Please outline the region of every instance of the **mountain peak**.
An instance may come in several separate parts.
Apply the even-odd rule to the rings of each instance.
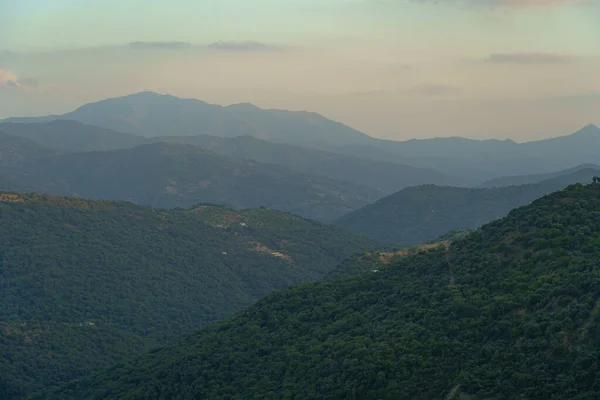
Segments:
[[[261,110],[259,107],[251,103],[244,102],[242,103],[238,103],[227,106],[227,108],[231,109],[235,109],[239,110],[248,111]]]
[[[153,98],[166,96],[173,97],[175,97],[167,94],[162,94],[157,92],[146,90],[148,91],[143,91],[126,95],[120,97],[130,97],[128,98],[139,97],[148,98],[153,97]]]
[[[142,101],[150,101],[183,100],[175,96],[168,94],[164,94],[151,91],[143,91],[139,92],[112,99],[115,100],[120,100],[124,99]]]
[[[600,128],[597,126],[593,124],[588,124],[576,132],[571,135],[571,136],[576,135],[600,135]]]

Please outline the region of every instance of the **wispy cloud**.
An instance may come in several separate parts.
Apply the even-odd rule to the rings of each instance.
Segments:
[[[4,69],[0,69],[0,91],[6,91],[19,90],[21,86],[19,79],[16,74],[9,70]]]
[[[255,52],[279,50],[283,48],[255,41],[219,41],[207,44],[197,44],[181,41],[136,41],[128,44],[129,48],[137,50],[187,50],[191,49],[200,50],[210,50],[234,52]]]
[[[437,96],[457,94],[463,91],[461,88],[455,86],[436,84],[420,84],[422,85],[417,85],[410,89],[408,93],[416,95]]]
[[[0,69],[0,92],[8,92],[28,94],[36,91],[56,88],[56,85],[52,84],[40,84],[37,79],[29,78],[21,78],[13,72],[7,69]]]
[[[496,53],[488,56],[484,61],[495,63],[506,63],[529,64],[563,64],[572,61],[572,57],[567,55],[548,53]]]
[[[501,5],[516,6],[546,6],[544,7],[579,3],[583,4],[585,2],[582,0],[487,0],[488,3]]]
[[[492,6],[528,7],[552,7],[573,4],[587,4],[594,0],[411,0],[418,3],[445,4],[453,3],[487,7]]]
[[[254,41],[220,41],[209,44],[208,47],[214,50],[227,51],[241,52],[254,51],[264,51],[275,50],[279,49],[278,47],[269,45],[262,43]]]
[[[186,42],[169,41],[165,42],[150,42],[138,41],[129,43],[129,47],[135,49],[188,49],[193,47],[192,43]]]

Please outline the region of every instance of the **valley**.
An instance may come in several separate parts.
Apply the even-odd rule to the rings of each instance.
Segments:
[[[595,398],[597,301],[595,272],[600,244],[597,237],[600,163],[596,149],[600,130],[592,124],[569,136],[524,143],[448,138],[391,142],[375,138],[314,113],[264,109],[248,104],[219,106],[192,99],[144,92],[84,105],[66,115],[0,120],[0,367],[0,398],[5,399],[321,399],[348,398],[415,399],[566,398],[576,391],[583,398]]]

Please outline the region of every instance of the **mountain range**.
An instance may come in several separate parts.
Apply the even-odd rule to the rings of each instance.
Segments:
[[[395,163],[382,162],[306,148],[298,146],[266,141],[250,136],[227,138],[206,135],[188,136],[168,136],[152,138],[145,138],[129,134],[125,134],[69,120],[57,120],[44,123],[0,123],[0,130],[8,134],[29,139],[41,145],[61,151],[80,152],[126,149],[150,143],[165,142],[195,145],[233,159],[252,160],[286,167],[298,172],[322,176],[340,181],[371,188],[386,194],[390,194],[404,187],[426,183],[436,184],[457,185],[465,183],[462,179],[445,175],[436,171],[412,167]]]
[[[578,184],[542,198],[446,246],[441,246],[409,256],[362,274],[325,283],[306,284],[272,294],[234,317],[196,332],[152,352],[44,394],[36,399],[180,399],[201,398],[256,399],[543,399],[594,399],[600,397],[599,375],[600,337],[600,183],[585,185]]]
[[[304,140],[325,141],[332,143],[342,140],[346,143],[361,143],[370,141],[370,137],[340,123],[329,120],[318,114],[309,112],[296,112],[281,110],[264,110],[250,104],[236,104],[225,107],[208,103],[195,99],[182,99],[174,96],[149,92],[141,92],[135,94],[86,104],[67,114],[37,118],[9,118],[5,122],[45,122],[59,119],[74,120],[86,124],[146,137],[167,136],[185,136],[205,134],[224,137],[234,137],[248,135],[263,139],[293,141],[300,138]]]
[[[277,289],[324,278],[342,261],[355,253],[380,247],[379,243],[361,236],[286,213],[263,209],[237,211],[220,206],[198,205],[189,209],[155,210],[125,202],[86,200],[80,198],[0,192],[0,391],[0,399],[20,399],[37,389],[63,383],[134,355],[207,323],[224,318]]]
[[[572,134],[560,137],[522,143],[517,143],[511,140],[476,140],[457,137],[426,139],[413,139],[406,141],[374,140],[366,145],[351,144],[317,145],[313,147],[333,152],[392,162],[397,162],[416,167],[432,169],[469,180],[473,186],[484,181],[505,176],[537,174],[544,174],[566,169],[582,164],[600,164],[600,156],[596,150],[600,145],[600,128],[594,125],[588,125]],[[303,145],[310,146],[308,141]]]
[[[149,92],[134,94],[87,104],[67,114],[41,117],[9,118],[3,122],[45,122],[62,119],[73,120],[103,128],[144,137],[208,135],[222,137],[252,136],[260,139],[290,144],[297,144],[319,150],[429,170],[465,180],[470,185],[476,185],[488,180],[504,176],[544,174],[573,167],[582,164],[600,164],[600,156],[596,150],[600,145],[600,128],[590,124],[570,135],[524,143],[517,143],[511,140],[475,140],[456,137],[401,141],[384,140],[371,137],[354,129],[314,113],[262,109],[250,104],[238,104],[225,107],[206,103],[196,99],[185,99]]]

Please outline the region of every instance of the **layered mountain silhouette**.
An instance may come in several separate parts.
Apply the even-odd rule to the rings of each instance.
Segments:
[[[0,167],[12,166],[33,158],[43,156],[49,156],[59,154],[59,152],[46,147],[24,137],[10,135],[0,131]]]
[[[0,124],[0,130],[10,135],[28,139],[46,147],[59,150],[76,152],[125,149],[135,147],[144,144],[152,143],[148,139],[130,134],[118,132],[108,129],[90,125],[86,125],[72,120],[56,120],[44,123],[4,123]]]
[[[373,140],[368,144],[339,144],[329,145],[322,143],[313,145],[309,142],[303,142],[303,146],[310,146],[328,151],[409,165],[416,167],[438,170],[450,175],[470,180],[472,186],[488,180],[506,176],[540,174],[546,174],[584,164],[600,164],[600,155],[597,150],[600,146],[600,128],[594,125],[588,125],[573,134],[561,137],[523,143],[517,143],[511,140],[476,140],[457,137],[401,141]]]
[[[570,168],[582,164],[600,164],[600,156],[596,149],[600,148],[600,128],[590,124],[572,135],[524,143],[516,143],[511,140],[475,140],[455,137],[420,140],[394,141],[377,139],[315,113],[278,110],[264,110],[250,104],[238,104],[224,107],[193,99],[184,99],[152,92],[142,92],[122,97],[109,99],[84,105],[67,114],[34,118],[9,118],[4,122],[45,122],[61,119],[74,120],[86,124],[145,137],[210,135],[220,137],[252,136],[260,139],[291,144],[383,162],[397,163],[439,172],[468,180],[470,184],[475,185],[487,180],[504,176],[543,174]]]
[[[51,150],[42,151],[40,146],[24,138],[14,138],[8,134],[11,142],[19,143],[19,149],[15,153],[16,146],[10,147],[13,152],[9,154],[12,162],[0,171],[0,189],[50,193],[57,195],[74,195],[88,198],[126,200],[156,207],[187,207],[200,202],[209,202],[229,205],[236,208],[266,207],[291,212],[318,220],[331,220],[380,198],[384,193],[373,189],[338,181],[322,176],[299,173],[283,167],[246,160],[231,159],[196,146],[173,143],[158,142],[121,150],[54,154]]]
[[[329,120],[316,113],[278,110],[264,110],[249,104],[238,104],[225,107],[208,103],[194,99],[182,99],[174,96],[148,92],[143,92],[122,97],[104,100],[84,105],[65,115],[36,118],[10,118],[5,122],[45,122],[58,119],[76,120],[82,123],[147,137],[164,136],[184,136],[204,134],[225,137],[234,137],[248,135],[263,139],[283,141],[293,141],[299,138],[311,141],[325,141],[331,143],[367,143],[370,137],[340,123]]]
[[[8,123],[0,124],[0,130],[13,135],[30,139],[35,142],[51,148],[76,152],[103,150],[127,149],[141,145],[158,142],[166,142],[195,145],[234,159],[250,160],[284,166],[297,172],[318,175],[353,184],[372,188],[385,194],[390,194],[404,187],[428,183],[444,185],[459,185],[467,182],[463,179],[452,177],[436,171],[412,167],[395,163],[382,162],[306,148],[298,146],[266,141],[250,136],[227,138],[206,135],[188,136],[170,136],[151,138],[145,138],[129,134],[125,134],[69,120],[58,120],[44,123]]]

